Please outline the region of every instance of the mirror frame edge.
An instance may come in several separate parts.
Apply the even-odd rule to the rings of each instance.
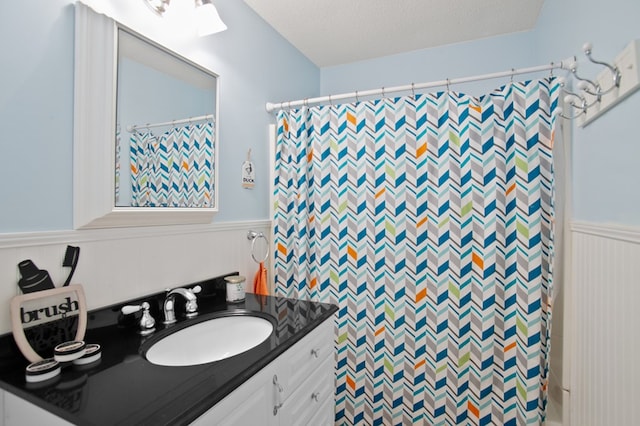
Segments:
[[[73,182],[73,228],[77,229],[152,226],[186,224],[210,224],[218,209],[219,195],[218,174],[219,128],[218,117],[219,77],[215,72],[216,78],[216,116],[213,181],[214,197],[214,208],[172,208],[116,207],[114,198],[115,190],[115,177],[114,172],[115,154],[117,60],[117,39],[119,26],[133,32],[105,15],[96,12],[85,4],[75,2],[74,66]],[[96,50],[95,46],[105,46]]]

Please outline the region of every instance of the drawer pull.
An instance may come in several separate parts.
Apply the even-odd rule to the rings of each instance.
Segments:
[[[319,357],[319,353],[320,349],[311,349],[311,352],[310,352],[313,357],[317,358]]]
[[[278,412],[279,409],[283,407],[283,402],[279,399],[281,398],[280,394],[283,393],[283,389],[281,385],[279,384],[278,380],[277,375],[273,375],[273,383],[279,393],[276,396],[276,405],[274,405],[273,411],[273,415],[276,416]]]
[[[311,399],[317,402],[319,401],[320,393],[318,392],[316,392],[311,395]]]
[[[276,416],[278,412],[278,411],[283,405],[283,403],[282,402],[274,406],[273,411],[273,415]]]
[[[283,392],[283,388],[282,387],[279,383],[278,380],[277,375],[274,375],[273,378],[273,383],[277,388],[279,393],[281,393]]]

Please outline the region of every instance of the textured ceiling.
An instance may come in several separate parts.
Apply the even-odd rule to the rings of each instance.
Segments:
[[[503,34],[530,30],[534,27],[544,0],[243,0],[267,22],[319,67],[331,66],[421,49],[488,37]]]

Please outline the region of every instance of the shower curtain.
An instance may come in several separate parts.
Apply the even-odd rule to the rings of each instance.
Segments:
[[[132,206],[143,207],[212,207],[213,193],[212,181],[214,158],[213,122],[175,127],[159,136],[154,135],[150,130],[132,133],[130,141],[130,154],[132,197]]]
[[[479,98],[449,91],[437,93],[283,111],[278,114],[274,216],[275,248],[274,276],[277,295],[338,304],[336,323],[336,424],[389,425],[503,424],[508,425],[540,424],[545,414],[551,310],[554,201],[552,146],[559,88],[553,78],[511,83]]]

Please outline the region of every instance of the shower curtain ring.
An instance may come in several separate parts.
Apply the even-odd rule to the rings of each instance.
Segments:
[[[554,67],[554,63],[553,60],[550,64],[550,69],[549,78],[553,78],[553,71]]]
[[[385,98],[385,87],[383,86],[381,90],[382,94],[382,97]]]
[[[333,104],[332,100],[331,95],[328,95],[329,102],[332,107],[333,105]]]
[[[514,81],[515,68],[511,68],[511,71],[510,82],[512,86]]]
[[[356,102],[359,102],[359,99],[358,90],[356,90],[355,93]]]
[[[415,85],[412,81],[411,86],[412,96],[415,101]]]
[[[448,78],[446,78],[446,81],[447,93],[451,92],[450,91],[450,79]]]

